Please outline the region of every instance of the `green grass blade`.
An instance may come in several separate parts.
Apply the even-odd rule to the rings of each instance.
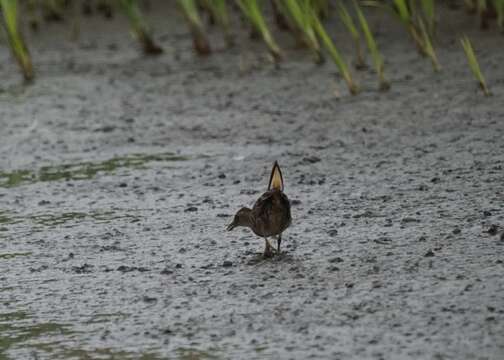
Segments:
[[[305,18],[305,14],[303,14],[303,11],[301,7],[301,3],[299,1],[295,0],[283,0],[283,8],[285,8],[288,12],[288,14],[293,21],[298,27],[302,28],[306,26],[304,19]]]
[[[185,17],[188,22],[189,26],[193,39],[193,45],[196,52],[200,55],[205,56],[211,53],[211,48],[203,26],[203,23],[199,14],[197,6],[195,0],[178,0],[178,3]]]
[[[303,41],[314,53],[315,62],[319,63],[323,62],[323,58],[320,45],[311,22],[309,9],[311,5],[310,0],[283,0],[281,8],[282,8],[297,30],[301,35]]]
[[[340,18],[345,26],[353,37],[356,38],[360,38],[360,34],[350,14],[342,1],[338,5],[338,9]]]
[[[427,55],[422,41],[422,37],[416,25],[413,20],[414,8],[414,2],[405,0],[394,0],[391,6],[385,2],[380,1],[376,0],[364,0],[360,3],[365,6],[369,6],[384,9],[398,19],[406,27],[408,32],[413,40],[418,52],[422,55]]]
[[[352,95],[356,95],[359,91],[358,85],[354,82],[352,76],[346,63],[344,59],[339,52],[331,39],[325,30],[317,15],[311,10],[311,15],[314,28],[317,34],[328,51],[335,64],[336,64],[342,76],[346,82],[350,92]]]
[[[344,2],[340,2],[338,8],[339,16],[344,25],[350,33],[355,45],[356,53],[355,67],[358,69],[364,69],[366,66],[362,49],[361,44],[361,35],[354,22],[352,17],[343,3]]]
[[[329,8],[329,0],[308,0],[310,8],[314,10],[316,15],[320,18],[324,19],[328,18],[330,13]]]
[[[354,4],[358,19],[366,40],[367,45],[373,59],[374,66],[379,78],[380,86],[380,90],[387,90],[390,88],[390,84],[387,80],[384,75],[384,63],[383,58],[379,50],[376,42],[372,33],[370,29],[367,21],[358,3],[354,0]]]
[[[270,0],[270,4],[272,9],[273,16],[278,29],[283,31],[292,30],[290,25],[285,15],[285,12],[283,8],[282,0]]]
[[[435,1],[433,0],[421,0],[421,4],[423,12],[424,15],[428,26],[428,32],[431,37],[434,35],[435,31]]]
[[[186,17],[191,24],[194,24],[202,28],[203,24],[199,15],[198,9],[195,1],[193,0],[178,0],[178,2]]]
[[[477,7],[478,11],[480,14],[487,10],[487,4],[486,0],[477,0]]]
[[[224,37],[228,46],[232,46],[234,43],[233,37],[231,32],[230,21],[226,3],[226,0],[204,0],[205,5],[210,11],[212,15],[216,21],[222,29],[224,33]]]
[[[408,4],[406,0],[394,0],[393,3],[398,14],[400,19],[406,24],[409,24],[411,21],[411,15],[409,9]]]
[[[500,30],[503,31],[504,31],[504,0],[494,0],[494,6],[496,10],[497,14],[497,24]]]
[[[438,61],[437,56],[433,47],[431,39],[427,29],[422,19],[420,17],[419,20],[418,20],[422,34],[423,39],[424,49],[427,55],[431,60],[433,67],[436,72],[440,71],[441,67]]]
[[[140,43],[142,47],[144,53],[150,55],[157,55],[163,52],[162,48],[161,48],[154,42],[152,38],[148,27],[138,6],[137,0],[120,0],[121,7],[125,13],[129,20],[132,28],[133,33]]]
[[[1,8],[8,37],[12,52],[22,70],[25,81],[30,81],[34,78],[33,68],[30,55],[25,43],[24,39],[19,29],[17,0],[0,0],[0,8]]]
[[[468,37],[464,35],[460,40],[468,61],[471,71],[478,81],[481,88],[486,96],[492,95],[491,94],[486,84],[484,77],[482,73],[471,43]]]
[[[282,56],[280,48],[277,44],[270,32],[268,27],[259,7],[257,0],[236,0],[239,7],[252,24],[261,35],[268,48],[269,51],[276,63],[281,60]]]

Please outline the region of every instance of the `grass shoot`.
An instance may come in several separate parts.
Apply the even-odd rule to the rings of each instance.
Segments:
[[[435,0],[421,0],[421,5],[424,17],[427,24],[427,27],[428,33],[431,38],[434,36],[435,32],[436,23],[435,10]]]
[[[0,8],[2,11],[5,26],[11,50],[19,65],[22,71],[25,81],[31,81],[34,77],[33,67],[30,55],[21,32],[20,33],[18,18],[18,5],[17,0],[0,0]]]
[[[193,46],[197,54],[204,56],[211,54],[211,48],[208,40],[204,30],[203,23],[199,14],[197,5],[195,0],[178,0],[178,3],[189,25],[193,40]]]
[[[301,38],[303,43],[307,45],[314,54],[315,63],[323,63],[323,57],[320,45],[314,30],[310,16],[310,12],[311,0],[283,0],[282,4],[282,8],[295,27]]]
[[[463,36],[460,40],[465,53],[468,60],[469,65],[473,74],[476,78],[478,82],[480,87],[486,96],[492,95],[491,94],[486,84],[485,79],[480,69],[480,67],[472,46],[471,42],[467,36]]]
[[[286,31],[291,30],[291,28],[286,18],[280,9],[282,5],[281,2],[283,0],[270,0],[270,2],[274,19],[278,29],[281,30]]]
[[[347,65],[346,62],[325,30],[321,22],[316,13],[312,9],[311,15],[314,28],[317,34],[328,51],[335,64],[336,64],[342,76],[346,82],[349,90],[352,95],[358,94],[359,88],[357,84],[355,83]]]
[[[429,57],[435,72],[441,69],[433,44],[437,21],[444,13],[437,10],[435,0],[353,0],[353,9],[348,8],[343,1],[315,0],[269,0],[272,10],[269,15],[273,17],[280,29],[292,31],[297,41],[309,49],[313,53],[317,63],[323,62],[325,52],[334,61],[351,94],[357,94],[359,90],[343,54],[339,51],[322,19],[338,16],[350,35],[355,49],[355,68],[365,68],[365,53],[367,45],[373,67],[378,77],[380,90],[387,90],[391,86],[384,73],[384,59],[361,5],[374,6],[391,12],[400,22],[411,37],[420,53]],[[38,19],[45,15],[47,21],[66,20],[72,25],[71,38],[76,40],[80,31],[79,16],[103,15],[107,19],[112,18],[116,7],[124,11],[130,23],[133,35],[137,38],[145,54],[158,54],[163,51],[154,41],[141,11],[141,5],[149,3],[143,0],[83,0],[79,2],[66,0],[0,0],[0,20],[6,31],[0,32],[0,36],[5,36],[0,41],[9,43],[10,49],[21,70],[25,80],[31,80],[34,76],[32,61],[20,29],[20,18],[35,31],[45,25]],[[201,55],[206,55],[212,52],[201,15],[202,8],[210,17],[210,21],[221,27],[228,47],[233,44],[232,27],[233,17],[239,17],[247,22],[258,39],[262,38],[275,62],[279,62],[282,57],[282,51],[268,25],[266,14],[261,7],[268,0],[176,0],[188,23],[196,52]],[[464,0],[465,7],[479,16],[482,27],[487,27],[495,17],[498,28],[504,32],[504,0]],[[485,94],[490,94],[488,90],[469,39],[464,36],[461,41],[472,71]],[[80,9],[77,15],[76,8]]]
[[[340,2],[338,8],[339,16],[342,22],[349,32],[354,42],[356,51],[355,66],[356,69],[366,69],[366,64],[364,58],[363,50],[361,44],[361,35],[357,27],[354,22],[352,17],[343,3],[344,2]]]
[[[230,20],[226,4],[226,0],[205,0],[204,3],[206,7],[210,12],[212,16],[223,30],[224,36],[226,43],[229,47],[233,46],[234,42],[232,32],[231,34]]]
[[[414,11],[413,2],[409,2],[406,0],[393,0],[393,9],[400,20],[406,27],[410,35],[413,40],[418,51],[422,55],[427,55],[421,35],[417,27],[414,22]]]
[[[144,20],[140,10],[138,6],[137,0],[120,0],[120,4],[122,9],[123,9],[129,20],[132,28],[132,31],[134,35],[140,43],[142,47],[144,53],[148,55],[157,55],[163,52],[162,48],[157,45],[153,40],[148,27]]]
[[[358,19],[366,40],[367,45],[372,57],[374,66],[378,76],[379,80],[379,86],[380,90],[385,91],[390,89],[390,84],[384,75],[384,62],[383,57],[380,52],[377,45],[373,35],[370,29],[367,21],[358,3],[354,0],[354,4]]]
[[[421,18],[418,20],[422,34],[424,46],[424,49],[426,53],[431,60],[434,71],[438,72],[441,68],[435,51],[428,31],[426,26]]]
[[[267,46],[269,51],[273,58],[275,62],[279,62],[282,58],[282,53],[279,46],[277,44],[270,31],[262,14],[257,0],[237,0],[237,3],[243,13],[252,24],[256,30],[262,37]]]
[[[415,2],[406,0],[394,0],[391,8],[392,12],[406,27],[410,35],[413,40],[418,51],[422,56],[426,56],[430,58],[436,72],[440,69],[440,66],[436,54],[433,47],[431,39],[434,31],[435,22],[434,3],[430,4],[429,0],[424,0],[422,3],[423,11],[428,23],[433,25],[425,26],[424,20],[422,18],[421,14],[417,13],[415,6]],[[373,0],[370,4],[383,7],[385,6]],[[432,26],[432,30],[429,30],[429,26]]]
[[[329,18],[330,12],[329,0],[308,0],[308,4],[314,11],[317,16],[321,19],[325,19]]]
[[[499,29],[503,32],[504,32],[504,0],[493,0],[493,4],[495,8],[497,15],[497,25]]]

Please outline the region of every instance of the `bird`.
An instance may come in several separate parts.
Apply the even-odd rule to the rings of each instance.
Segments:
[[[265,248],[263,256],[266,258],[273,257],[275,252],[280,255],[280,247],[282,239],[282,234],[291,224],[292,220],[290,206],[290,202],[287,196],[284,192],[284,185],[282,173],[279,164],[275,160],[271,173],[267,191],[261,195],[252,208],[242,207],[235,215],[232,222],[227,226],[227,230],[230,231],[239,226],[250,228],[256,235],[265,239]],[[276,250],[271,244],[268,239],[270,237],[276,237],[277,241],[277,245]]]

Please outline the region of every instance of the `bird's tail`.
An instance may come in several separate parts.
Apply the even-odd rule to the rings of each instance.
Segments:
[[[284,190],[284,186],[282,174],[279,166],[277,161],[275,161],[272,170],[270,177],[268,188],[268,190],[270,190],[274,189],[282,191]]]

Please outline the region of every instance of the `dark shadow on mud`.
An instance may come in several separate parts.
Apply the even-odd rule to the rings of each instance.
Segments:
[[[257,253],[247,252],[247,256],[244,262],[248,265],[279,264],[277,265],[286,264],[292,264],[298,262],[302,260],[289,253],[283,251],[279,254],[276,254],[271,257],[265,257],[263,253],[255,252]]]

